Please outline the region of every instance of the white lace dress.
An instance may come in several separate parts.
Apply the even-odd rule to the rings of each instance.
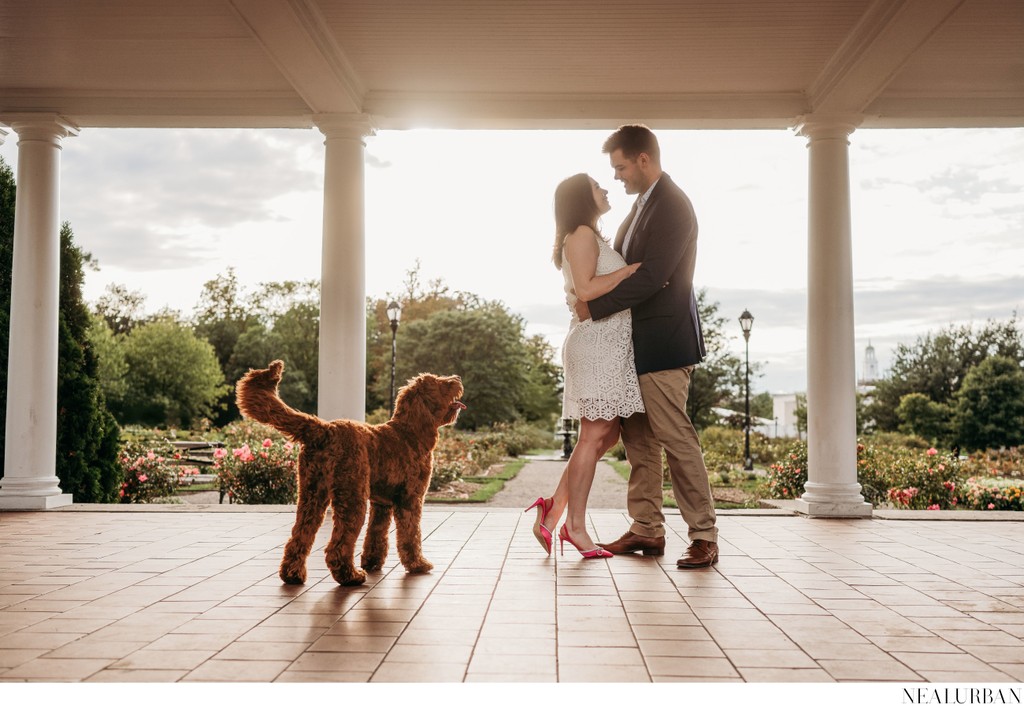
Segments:
[[[566,300],[572,317],[569,331],[562,349],[562,358],[564,377],[563,418],[612,419],[644,411],[634,360],[631,313],[628,309],[598,321],[590,320],[581,323],[576,315],[571,273],[568,263],[563,260]],[[603,239],[595,236],[600,247],[596,271],[597,275],[607,274],[625,266],[623,258]]]

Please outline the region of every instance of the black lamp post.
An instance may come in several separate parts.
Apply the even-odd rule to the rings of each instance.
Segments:
[[[749,391],[749,338],[754,318],[746,308],[739,318],[745,341],[746,352],[745,357],[745,460],[744,469],[748,471],[753,470],[753,465],[750,450],[750,414]]]
[[[396,345],[396,340],[401,312],[401,307],[396,301],[391,301],[387,307],[387,316],[390,322],[392,334],[391,369],[390,386],[390,400],[389,413],[393,415],[395,399],[395,381],[396,359],[397,350]]]

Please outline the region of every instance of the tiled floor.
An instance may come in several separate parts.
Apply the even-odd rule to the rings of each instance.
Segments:
[[[905,520],[820,520],[785,514],[720,513],[722,561],[712,569],[680,571],[673,564],[685,546],[682,521],[673,513],[667,556],[583,561],[576,552],[546,557],[531,534],[532,517],[518,510],[431,506],[424,517],[425,552],[437,567],[431,575],[407,576],[392,556],[385,570],[357,589],[338,588],[322,564],[326,525],[310,559],[307,585],[283,586],[275,573],[293,516],[286,508],[144,511],[61,511],[0,514],[0,681],[7,682],[746,682],[865,682],[1018,683],[1024,680],[1024,525],[1019,521]],[[614,540],[626,527],[623,513],[595,510],[590,519],[599,538]]]

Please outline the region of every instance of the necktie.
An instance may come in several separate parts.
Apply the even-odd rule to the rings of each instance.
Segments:
[[[634,217],[631,223],[623,241],[621,254],[625,256],[632,236],[637,224],[641,212],[643,208],[644,202],[642,195],[637,201]]]

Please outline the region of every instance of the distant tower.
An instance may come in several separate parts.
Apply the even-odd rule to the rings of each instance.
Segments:
[[[863,366],[863,375],[861,381],[862,385],[869,385],[873,384],[879,379],[878,370],[878,364],[874,348],[871,344],[869,339],[869,343],[865,350]]]

